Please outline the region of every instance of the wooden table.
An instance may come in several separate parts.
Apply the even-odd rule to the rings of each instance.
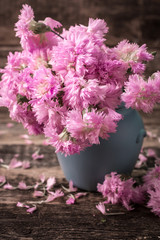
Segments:
[[[63,240],[72,239],[95,239],[99,240],[104,239],[135,239],[139,240],[144,239],[160,239],[160,218],[151,213],[149,209],[143,206],[136,206],[134,211],[128,211],[119,205],[107,205],[111,212],[123,212],[123,215],[106,216],[102,215],[96,208],[96,204],[103,199],[100,193],[89,193],[84,197],[78,199],[76,204],[72,205],[66,205],[66,196],[49,203],[44,203],[37,206],[37,210],[32,214],[27,214],[25,208],[19,208],[16,206],[17,202],[22,202],[34,200],[33,194],[33,190],[5,190],[0,187],[0,240],[30,240],[34,239],[39,240],[52,240],[59,239]],[[13,126],[7,127],[7,124],[12,122],[8,116],[8,112],[2,108],[0,110],[0,158],[4,158],[4,163],[7,165],[15,154],[19,154],[19,160],[29,160],[31,163],[31,168],[27,169],[18,168],[14,169],[10,169],[0,168],[0,176],[5,175],[8,182],[16,186],[21,180],[25,181],[27,185],[35,184],[41,174],[44,173],[46,177],[56,176],[57,181],[55,187],[58,188],[62,185],[69,186],[59,166],[54,150],[51,146],[42,145],[44,140],[42,136],[38,137],[30,137],[33,143],[28,145],[20,136],[27,133],[20,124],[14,122]],[[158,106],[152,114],[147,116],[142,114],[146,129],[160,136],[160,109]],[[146,137],[144,143],[145,148],[153,147],[160,157],[160,144],[157,139]],[[133,176],[138,179],[148,170],[145,168],[143,169],[134,169]],[[44,154],[44,159],[32,160],[31,155],[38,149],[40,149],[40,154]],[[153,166],[153,159],[149,159],[148,164],[148,168]]]

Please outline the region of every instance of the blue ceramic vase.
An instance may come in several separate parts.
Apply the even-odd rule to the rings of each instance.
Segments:
[[[123,115],[123,120],[119,121],[116,133],[110,134],[110,138],[108,140],[100,139],[100,144],[96,145],[92,145],[91,147],[87,148],[79,154],[75,154],[70,156],[65,157],[63,153],[56,153],[61,167],[67,180],[72,180],[75,186],[88,191],[97,191],[97,183],[103,183],[106,174],[114,171],[115,172],[123,174],[131,174],[136,162],[142,146],[143,140],[145,133],[143,122],[140,115],[137,111],[130,108],[126,109],[123,104],[118,108],[117,112]]]

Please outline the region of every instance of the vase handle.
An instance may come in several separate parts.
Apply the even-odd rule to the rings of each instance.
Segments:
[[[141,129],[136,139],[136,143],[138,144],[139,142],[143,140],[143,139],[146,135],[146,133],[145,129]]]

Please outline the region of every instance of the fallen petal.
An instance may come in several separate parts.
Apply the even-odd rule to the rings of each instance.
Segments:
[[[12,185],[8,183],[4,185],[3,188],[5,189],[12,190],[16,188],[12,186]]]
[[[56,181],[55,177],[50,177],[49,179],[48,177],[46,188],[47,186],[47,191],[49,191],[53,186],[54,184],[55,186]]]
[[[150,131],[147,131],[147,136],[151,137],[152,138],[156,138],[158,136],[156,134]]]
[[[5,183],[6,181],[6,180],[5,176],[0,176],[0,183]]]
[[[26,190],[27,188],[27,186],[25,182],[21,181],[20,183],[19,181],[18,188],[22,190]]]
[[[73,181],[71,179],[69,182],[69,191],[72,192],[76,192],[78,189],[77,188],[73,186]]]
[[[25,134],[21,135],[20,134],[20,138],[27,139],[29,139],[29,135]]]
[[[11,169],[18,168],[22,166],[22,162],[21,161],[17,161],[17,159],[15,158],[13,158],[10,163],[9,165],[9,169]]]
[[[30,208],[29,209],[28,207],[27,212],[31,214],[36,210],[37,210],[37,207],[35,206]]]
[[[25,139],[25,143],[28,145],[32,144],[34,142],[28,139]]]
[[[14,126],[14,124],[12,123],[8,123],[6,124],[7,128],[10,128]]]
[[[39,150],[38,150],[32,154],[33,161],[34,160],[40,159],[44,158],[44,155],[43,154],[39,155]]]
[[[33,196],[36,197],[43,197],[44,195],[45,194],[41,191],[34,191]]]
[[[22,164],[23,169],[27,169],[30,168],[30,162],[28,161],[23,161]]]
[[[100,204],[96,205],[96,208],[104,215],[106,215],[106,212],[104,203],[100,202],[98,203]]]
[[[40,180],[43,184],[45,182],[45,178],[46,179],[44,174],[42,173],[40,176]]]
[[[75,199],[74,196],[70,196],[66,202],[67,205],[70,205],[75,203]]]
[[[82,193],[84,192],[80,192],[76,194],[75,193],[75,197],[76,199],[82,197],[82,196],[86,196],[88,194],[86,192]]]
[[[20,202],[18,202],[16,206],[19,207],[24,207],[24,204]]]
[[[143,163],[147,161],[147,157],[145,156],[141,153],[139,155],[139,162],[138,160],[135,166],[136,168],[140,168],[141,167]]]
[[[150,149],[147,150],[147,156],[150,157],[156,157],[156,153],[155,150],[150,148]]]
[[[47,198],[45,202],[50,202],[54,200],[56,198],[54,196],[50,194]]]

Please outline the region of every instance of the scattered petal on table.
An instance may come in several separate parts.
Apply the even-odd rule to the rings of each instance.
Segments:
[[[29,135],[25,134],[21,135],[20,134],[20,138],[27,139],[29,139]]]
[[[82,196],[86,196],[87,194],[87,192],[78,192],[80,193],[76,193],[75,196],[76,199],[82,197]]]
[[[39,155],[39,150],[38,150],[32,154],[33,161],[34,160],[40,159],[44,158],[44,155],[43,154]]]
[[[49,140],[47,139],[45,140],[44,140],[42,144],[47,146],[48,144],[49,146]]]
[[[151,137],[152,138],[156,138],[158,136],[156,134],[150,131],[147,131],[147,136]]]
[[[56,181],[55,177],[50,177],[49,179],[48,177],[46,188],[47,186],[47,191],[49,191],[53,186],[54,184],[55,186]]]
[[[12,123],[8,123],[6,124],[7,128],[11,128],[15,125]]]
[[[147,161],[147,157],[145,156],[141,153],[139,155],[139,162],[138,160],[135,166],[136,168],[140,168],[141,167],[143,163]]]
[[[26,183],[22,181],[20,183],[19,181],[18,187],[19,189],[24,190],[28,189]]]
[[[13,190],[16,188],[12,186],[12,185],[8,183],[3,186],[4,189]]]
[[[157,156],[155,150],[150,148],[147,150],[147,156],[150,157],[156,157]]]
[[[30,162],[28,161],[24,161],[22,162],[22,166],[25,170],[26,169],[30,168]]]
[[[9,169],[11,169],[18,168],[22,166],[22,162],[17,160],[16,158],[13,158],[10,163],[9,165]]]
[[[44,196],[44,192],[40,191],[34,191],[33,196],[36,197],[43,197]]]
[[[75,197],[72,195],[70,195],[66,202],[67,205],[70,205],[75,203]]]
[[[59,189],[54,192],[49,192],[49,195],[45,202],[50,202],[56,199],[57,198],[64,196],[64,193]]]
[[[5,176],[0,176],[0,183],[5,183],[6,181],[6,180]]]
[[[77,188],[73,186],[73,181],[71,179],[69,182],[69,188],[70,192],[76,192],[78,189]]]
[[[46,178],[44,174],[42,173],[40,176],[40,180],[43,184],[44,183]]]
[[[107,215],[106,214],[105,206],[103,202],[98,202],[100,203],[96,205],[96,207],[103,215]]]
[[[15,206],[20,207],[24,207],[24,204],[20,202],[17,202],[17,205]]]
[[[28,207],[27,212],[32,214],[36,209],[37,211],[37,207],[35,206],[30,208],[29,209]]]
[[[28,145],[33,144],[33,141],[29,140],[30,139],[25,139],[25,143]]]

